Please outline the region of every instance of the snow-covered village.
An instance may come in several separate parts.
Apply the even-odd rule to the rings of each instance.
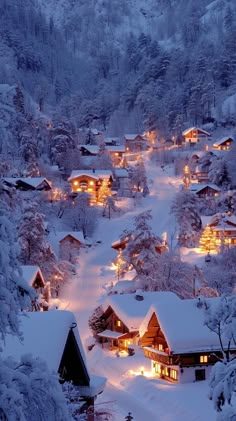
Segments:
[[[0,6],[0,318],[0,421],[232,421],[236,419],[236,48],[236,4],[234,0],[165,0],[72,1],[68,0],[2,0]]]

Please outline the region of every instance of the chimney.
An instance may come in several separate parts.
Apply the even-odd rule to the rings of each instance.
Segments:
[[[93,167],[92,172],[95,173],[95,169]]]
[[[134,298],[136,298],[134,299],[138,301],[142,301],[144,300],[143,291],[139,289],[140,290],[137,290]]]

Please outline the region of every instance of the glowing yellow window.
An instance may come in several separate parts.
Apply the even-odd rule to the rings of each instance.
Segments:
[[[158,344],[158,349],[159,351],[163,351],[163,344]]]
[[[76,187],[78,185],[78,181],[74,181],[73,183]]]
[[[119,320],[116,321],[116,326],[119,327],[121,327],[121,321]]]
[[[206,355],[201,355],[200,358],[200,363],[207,363],[208,361],[208,356]]]
[[[171,369],[170,372],[170,377],[175,380],[177,380],[177,371],[173,369]]]

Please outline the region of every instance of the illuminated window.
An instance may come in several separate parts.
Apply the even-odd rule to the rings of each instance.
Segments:
[[[155,373],[159,375],[161,374],[161,365],[159,364],[155,364]]]
[[[116,326],[119,327],[121,327],[121,321],[119,320],[116,321]]]
[[[89,183],[90,185],[94,185],[94,181],[90,181]]]
[[[74,181],[73,183],[76,187],[78,185],[78,181]]]
[[[175,380],[177,380],[177,371],[173,369],[171,369],[170,372],[170,377]]]
[[[163,345],[162,344],[158,344],[158,347],[159,351],[163,351]]]
[[[208,356],[206,355],[201,355],[200,358],[200,363],[207,363],[208,361]]]

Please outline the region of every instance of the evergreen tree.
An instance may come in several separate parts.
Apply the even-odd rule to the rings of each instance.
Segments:
[[[106,326],[105,327],[104,313],[103,309],[101,306],[97,306],[99,307],[96,307],[92,314],[89,318],[88,325],[89,323],[89,327],[94,337],[96,337],[98,333],[99,333],[105,330]]]

